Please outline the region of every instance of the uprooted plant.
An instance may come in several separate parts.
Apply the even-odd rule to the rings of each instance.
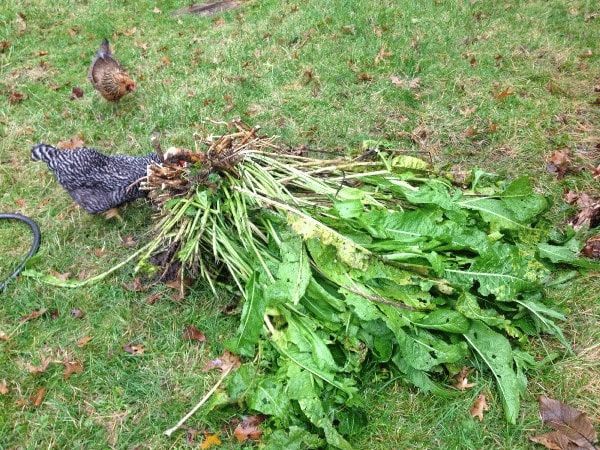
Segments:
[[[444,385],[470,357],[488,368],[494,378],[508,422],[515,423],[519,412],[519,399],[527,384],[524,372],[536,362],[521,346],[530,334],[547,333],[567,344],[556,321],[565,317],[545,301],[543,286],[551,283],[550,263],[582,264],[577,255],[581,245],[572,237],[550,232],[549,224],[540,218],[548,206],[545,197],[535,192],[528,177],[506,182],[479,171],[473,171],[469,190],[462,191],[420,159],[393,151],[370,151],[356,158],[315,159],[277,144],[274,138],[261,137],[257,130],[235,121],[233,133],[209,140],[205,153],[176,149],[166,152],[164,164],[150,166],[143,187],[158,210],[155,238],[138,252],[138,269],[163,273],[176,263],[179,277],[203,278],[216,293],[221,283],[230,283],[243,299],[239,330],[227,346],[233,353],[253,359],[228,376],[226,391],[212,405],[242,401],[248,409],[271,417],[274,430],[269,436],[275,443],[298,438],[306,448],[322,445],[321,437],[337,448],[351,448],[344,436],[352,433],[349,423],[359,423],[364,416],[357,396],[365,366],[381,365],[422,390],[448,396],[458,394]],[[160,254],[161,267],[150,264]]]

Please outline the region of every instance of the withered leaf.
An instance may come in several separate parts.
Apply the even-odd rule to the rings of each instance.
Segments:
[[[0,341],[4,341],[4,342],[9,340],[9,336],[3,331],[0,331]]]
[[[76,344],[78,346],[76,347],[82,348],[86,346],[90,341],[92,338],[91,336],[87,335],[78,340]]]
[[[213,434],[205,432],[204,434],[205,434],[204,438],[200,446],[200,449],[204,450],[209,449],[213,447],[221,445],[222,442],[217,434]]]
[[[158,14],[160,14],[162,11],[157,7],[156,6],[153,10],[153,13]]]
[[[152,294],[146,299],[146,303],[150,305],[152,305],[156,303],[162,296],[163,295],[159,292],[157,292]]]
[[[160,60],[163,66],[167,66],[171,64],[171,61],[167,56],[163,56]]]
[[[570,168],[571,162],[568,149],[564,149],[562,150],[557,150],[552,153],[548,160],[547,168],[548,172],[557,174],[558,178],[562,178],[567,172]]]
[[[7,382],[4,378],[3,380],[0,381],[0,395],[5,395],[9,393],[9,390]]]
[[[56,320],[59,316],[60,314],[58,309],[55,308],[49,311],[50,318],[53,320]]]
[[[579,212],[574,217],[569,220],[569,222],[576,230],[585,227],[592,228],[600,224],[600,200],[593,197],[586,193],[581,193],[577,195],[575,204],[579,208]]]
[[[63,141],[58,142],[57,145],[58,148],[66,150],[70,150],[82,147],[85,145],[84,139],[83,135],[79,134],[77,134],[71,138]]]
[[[501,101],[514,94],[514,91],[512,87],[509,87],[501,91],[494,93],[493,95],[496,100]]]
[[[469,383],[468,379],[468,375],[472,372],[473,369],[465,366],[461,370],[454,378],[453,388],[454,387],[459,390],[463,391],[471,388],[475,386],[475,383]]]
[[[42,403],[46,394],[46,388],[42,387],[37,390],[36,393],[31,396],[30,399],[34,407],[39,407]]]
[[[23,101],[26,97],[26,95],[22,93],[15,91],[10,92],[10,93],[8,97],[8,102],[13,105],[17,104]]]
[[[136,246],[136,242],[135,238],[131,235],[127,235],[122,238],[121,243],[123,246],[129,248],[134,247]]]
[[[126,289],[133,292],[139,292],[144,291],[148,289],[148,286],[143,285],[140,277],[135,277],[132,281],[128,283],[124,283],[123,286]]]
[[[579,448],[593,450],[598,449],[595,445],[598,441],[597,433],[592,423],[585,413],[578,410],[557,400],[544,396],[540,396],[539,401],[540,411],[540,415],[543,422],[555,430],[555,433],[548,433],[530,438],[532,441],[540,443],[551,449],[575,449]]]
[[[589,258],[600,259],[600,235],[596,235],[591,237],[587,240],[582,252],[583,255]]]
[[[137,31],[137,27],[133,27],[133,28],[123,31],[123,33],[122,34],[126,36],[130,36],[134,35]]]
[[[235,355],[226,350],[221,357],[215,359],[208,362],[203,369],[203,372],[207,372],[214,369],[219,369],[222,373],[238,368],[241,364],[240,359]]]
[[[205,342],[206,340],[204,333],[199,330],[193,325],[187,325],[184,330],[183,334],[183,338],[189,340],[200,342]]]
[[[17,15],[16,19],[16,23],[17,33],[20,37],[22,35],[26,32],[27,26],[26,19],[24,15],[24,14],[19,12]]]
[[[75,100],[84,96],[84,92],[82,88],[78,87],[73,87],[72,90],[70,97],[71,100]]]
[[[35,310],[28,314],[28,315],[21,317],[20,322],[23,323],[28,321],[31,320],[39,318],[47,312],[47,308],[40,308],[42,309]]]
[[[138,344],[128,343],[123,346],[124,351],[133,355],[140,355],[144,354],[145,349],[143,345],[142,344]]]
[[[470,415],[475,418],[478,418],[481,422],[483,419],[484,411],[488,411],[489,407],[486,401],[486,398],[484,394],[480,394],[475,401],[470,409]]]
[[[73,308],[70,312],[70,313],[73,318],[80,319],[84,317],[85,316],[85,312],[82,310],[78,308]]]
[[[389,78],[393,85],[400,88],[415,90],[420,88],[420,83],[421,81],[419,77],[411,79],[403,79],[394,75]]]
[[[79,29],[75,27],[74,27],[67,29],[68,34],[72,37],[74,37],[79,33]]]
[[[256,441],[260,439],[262,435],[262,431],[259,426],[264,420],[264,417],[260,416],[246,416],[237,426],[234,431],[234,436],[238,442],[244,442],[250,440]]]
[[[49,273],[56,278],[62,281],[67,281],[71,275],[71,272],[61,273],[54,270],[50,270]]]
[[[1,40],[3,41],[0,41],[0,53],[4,53],[11,45],[10,41],[5,40]]]
[[[65,380],[69,379],[73,374],[77,374],[82,373],[84,368],[83,363],[82,363],[78,361],[66,361],[62,364],[64,364],[64,369],[63,376]]]
[[[43,50],[38,52],[38,56],[44,56],[48,55],[48,51]]]
[[[49,366],[51,359],[50,357],[43,357],[40,362],[40,365],[36,366],[30,363],[27,363],[26,366],[27,371],[32,374],[37,375],[45,372]]]
[[[392,56],[392,52],[386,49],[385,45],[380,48],[380,49],[377,55],[375,56],[374,63],[376,65]]]
[[[362,72],[357,75],[358,80],[364,82],[371,81],[375,78],[373,76],[366,72]]]

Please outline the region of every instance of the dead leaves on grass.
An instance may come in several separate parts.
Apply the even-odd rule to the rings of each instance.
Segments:
[[[7,395],[10,391],[6,380],[4,379],[0,381],[0,395]]]
[[[42,404],[45,397],[47,391],[46,388],[42,387],[37,390],[30,398],[30,400],[34,407],[38,407]]]
[[[223,373],[230,371],[230,370],[238,368],[241,364],[240,360],[237,356],[226,350],[221,357],[208,361],[204,368],[202,370],[203,372],[207,372],[214,369],[219,369]]]
[[[56,146],[60,149],[66,150],[70,150],[83,147],[85,145],[84,138],[82,134],[77,134],[71,138],[63,141],[58,142]]]
[[[473,368],[463,367],[459,373],[454,377],[453,387],[461,391],[474,387],[477,383],[469,383],[468,379],[468,375],[473,371]]]
[[[28,314],[22,317],[21,316],[20,323],[22,323],[36,319],[42,316],[47,312],[47,308],[40,308],[42,309],[35,310]]]
[[[592,423],[585,413],[580,411],[557,400],[552,399],[545,396],[539,396],[540,415],[543,423],[549,425],[555,431],[536,436],[530,437],[530,440],[545,446],[546,448],[560,450],[565,449],[574,450],[578,449],[597,450],[598,435]]]
[[[489,407],[487,403],[486,398],[484,394],[480,394],[475,401],[470,409],[470,414],[473,418],[477,418],[480,422],[483,421],[484,412],[489,410]]]
[[[600,259],[600,235],[596,235],[591,237],[587,240],[582,252],[583,255],[589,258]]]
[[[183,333],[183,338],[187,340],[199,342],[201,343],[206,341],[206,337],[204,333],[196,328],[194,325],[187,325]]]
[[[579,193],[570,190],[565,193],[564,199],[568,203],[577,206],[579,210],[577,214],[569,220],[569,223],[577,230],[585,227],[592,228],[600,224],[600,200],[586,193]]]
[[[245,416],[242,420],[236,427],[234,431],[234,436],[238,442],[245,442],[249,440],[256,441],[260,439],[262,435],[262,431],[259,426],[264,420],[264,416]]]
[[[571,169],[571,161],[568,149],[563,149],[561,150],[557,150],[552,153],[548,160],[547,171],[551,173],[555,173],[559,179],[564,177],[567,172]]]
[[[210,449],[210,448],[221,445],[222,442],[218,435],[205,432],[204,435],[205,435],[203,440],[199,448],[202,450]]]
[[[135,356],[139,355],[143,355],[145,351],[144,345],[140,344],[138,344],[128,343],[123,346],[123,350],[126,352]]]
[[[67,360],[63,362],[64,366],[63,377],[66,380],[70,378],[73,374],[77,374],[82,373],[84,369],[84,364],[79,361],[74,360],[72,361],[67,361]]]

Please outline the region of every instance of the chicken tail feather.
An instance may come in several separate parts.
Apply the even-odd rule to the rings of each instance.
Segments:
[[[97,57],[101,58],[110,57],[112,56],[108,39],[104,38],[101,44],[100,48],[97,53]]]

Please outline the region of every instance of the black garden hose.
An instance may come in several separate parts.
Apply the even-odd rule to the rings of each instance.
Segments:
[[[28,217],[17,213],[0,213],[0,219],[8,219],[21,221],[29,226],[33,235],[33,239],[32,244],[28,253],[25,257],[12,273],[4,280],[0,282],[0,293],[2,293],[7,286],[9,282],[15,278],[21,273],[29,259],[36,254],[40,246],[41,240],[41,233],[38,224]]]

